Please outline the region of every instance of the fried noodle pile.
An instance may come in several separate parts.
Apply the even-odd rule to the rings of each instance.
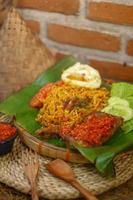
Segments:
[[[36,120],[44,127],[53,127],[55,130],[55,126],[58,130],[64,126],[74,127],[76,125],[83,122],[86,117],[91,113],[95,111],[99,111],[106,106],[108,98],[109,98],[109,91],[105,88],[92,89],[74,86],[69,85],[64,83],[63,85],[54,85],[51,90],[47,95],[47,96],[43,101],[43,106],[40,110]]]

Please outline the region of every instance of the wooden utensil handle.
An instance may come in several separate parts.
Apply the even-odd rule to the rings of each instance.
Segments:
[[[32,200],[39,200],[37,188],[36,183],[33,183],[31,187],[31,192]]]
[[[73,186],[80,191],[83,196],[88,200],[98,200],[93,194],[86,189],[76,180],[75,179],[72,183],[71,181],[72,186]]]

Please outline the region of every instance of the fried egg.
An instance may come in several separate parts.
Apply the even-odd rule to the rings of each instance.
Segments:
[[[65,70],[62,74],[61,78],[65,83],[76,86],[90,88],[99,88],[101,84],[101,78],[99,72],[95,69],[90,66],[85,64],[80,64],[79,62]]]

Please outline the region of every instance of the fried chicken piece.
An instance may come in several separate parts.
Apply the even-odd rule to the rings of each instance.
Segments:
[[[33,97],[30,102],[30,106],[34,108],[41,108],[43,105],[42,101],[44,100],[42,99],[45,99],[47,95],[50,91],[52,88],[54,84],[52,83],[48,83],[47,85],[40,89],[38,93],[34,96]]]
[[[87,147],[91,147],[98,146],[102,145],[105,141],[109,140],[111,137],[123,123],[123,119],[121,117],[117,117],[106,113],[100,112],[96,112],[89,115],[85,121],[81,123],[76,125],[74,128],[68,127],[63,127],[60,132],[60,135],[63,139],[76,142],[81,144]]]
[[[43,101],[47,96],[47,95],[52,89],[54,85],[61,85],[64,83],[61,81],[59,81],[55,83],[49,83],[45,85],[45,86],[41,88],[37,94],[35,94],[35,97],[34,95],[30,102],[30,106],[34,108],[41,108],[43,105]]]

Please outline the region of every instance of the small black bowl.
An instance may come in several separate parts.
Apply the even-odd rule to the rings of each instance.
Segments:
[[[14,135],[3,141],[0,141],[0,155],[4,155],[10,152],[11,151],[15,140],[18,134],[18,132],[17,128],[13,125],[9,123],[4,123],[2,124],[7,124],[11,125],[11,126],[16,128],[16,133]]]

